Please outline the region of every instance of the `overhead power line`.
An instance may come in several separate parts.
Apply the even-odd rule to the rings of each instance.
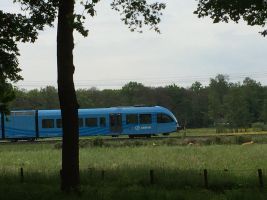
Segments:
[[[132,81],[140,82],[147,85],[152,86],[157,86],[170,84],[174,83],[180,85],[191,84],[196,81],[206,84],[210,81],[211,78],[215,78],[216,75],[212,74],[208,74],[204,75],[193,75],[187,76],[183,75],[181,76],[176,75],[170,76],[162,76],[158,77],[154,76],[154,77],[150,76],[142,77],[117,78],[111,79],[102,79],[80,80],[75,80],[76,87],[101,87],[105,88],[114,87],[120,87],[129,82]],[[267,71],[263,71],[261,72],[239,73],[232,73],[224,74],[229,76],[229,81],[235,82],[238,81],[242,81],[239,79],[243,79],[249,77],[253,79],[259,79],[267,77]],[[56,86],[57,84],[56,80],[36,80],[32,81],[25,81],[15,84],[19,87],[32,87],[30,88],[37,87],[44,87],[48,85]]]

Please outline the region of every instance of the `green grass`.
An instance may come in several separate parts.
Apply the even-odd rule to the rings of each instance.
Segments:
[[[148,142],[145,146],[139,145],[136,146],[100,147],[85,146],[80,149],[80,159],[81,179],[83,195],[78,199],[201,199],[266,199],[266,189],[258,190],[258,184],[257,169],[262,168],[264,176],[264,182],[267,183],[266,174],[267,176],[267,145],[263,144],[241,145],[194,145],[180,146],[158,145],[153,142]],[[61,167],[61,151],[56,144],[21,144],[0,144],[0,199],[74,199],[72,195],[66,195],[59,193],[59,171]],[[208,169],[209,186],[209,190],[204,189],[203,185],[203,169]],[[24,183],[20,183],[19,170],[22,166],[24,170]],[[149,172],[152,168],[154,171],[154,184],[151,186]],[[104,176],[101,174],[104,169]],[[228,168],[228,172],[223,170]]]
[[[146,146],[107,148],[104,147],[80,148],[80,165],[81,169],[95,168],[98,169],[113,169],[129,167],[129,166],[147,168],[162,168],[186,170],[191,169],[197,170],[206,168],[209,169],[258,169],[259,167],[264,168],[267,164],[267,156],[265,155],[267,151],[267,145],[255,144],[245,146],[239,145],[218,145],[200,146],[196,145],[190,146],[154,146],[151,144]],[[4,145],[0,145],[0,157],[1,169],[12,170],[19,167],[23,167],[33,172],[44,171],[58,171],[60,168],[61,149],[55,148],[54,144],[8,144]]]

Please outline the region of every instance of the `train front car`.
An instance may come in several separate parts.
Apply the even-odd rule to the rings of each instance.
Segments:
[[[168,134],[174,132],[176,132],[179,128],[180,127],[176,118],[172,112],[166,108],[159,106],[155,106],[156,112],[157,131],[160,134]]]
[[[122,119],[123,129],[122,134],[127,135],[132,138],[132,137],[147,136],[162,134],[168,134],[177,131],[177,127],[179,127],[177,120],[173,114],[172,112],[165,108],[160,106],[155,106],[151,107],[128,107],[122,108]]]

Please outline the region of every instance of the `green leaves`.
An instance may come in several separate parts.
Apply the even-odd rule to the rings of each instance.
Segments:
[[[112,9],[118,12],[119,12],[122,17],[121,19],[128,27],[131,31],[136,31],[142,33],[142,29],[143,25],[151,26],[150,27],[150,29],[152,29],[157,32],[160,33],[158,26],[160,22],[160,17],[163,13],[161,11],[165,9],[166,5],[163,3],[157,3],[159,2],[148,4],[146,0],[114,0],[111,4]]]
[[[84,24],[85,16],[83,15],[78,14],[74,14],[74,17],[73,28],[77,31],[82,35],[85,37],[89,35],[88,34],[89,31],[86,29],[85,28],[83,24]]]
[[[241,19],[247,22],[248,25],[252,26],[256,25],[264,27],[267,21],[267,2],[264,0],[199,0],[198,6],[196,11],[194,11],[194,14],[197,14],[199,18],[208,16],[212,19],[214,23],[223,22],[227,22],[231,20],[237,23]],[[265,31],[260,32],[264,37],[267,33],[267,30],[263,30]]]
[[[29,22],[27,18],[19,14],[4,13],[0,10],[0,28],[1,26],[0,33],[0,81],[9,80],[15,82],[23,78],[17,74],[21,71],[18,66],[18,62],[17,57],[19,53],[16,42],[19,41],[23,42],[30,41],[34,41],[37,36],[37,32],[31,27]]]
[[[15,97],[14,89],[13,88],[11,84],[6,82],[2,80],[0,80],[0,112],[8,113],[9,109],[8,108],[8,103],[14,99]]]
[[[79,33],[85,37],[88,36],[89,30],[85,28],[84,24],[86,19],[85,13],[89,14],[92,18],[93,17],[97,14],[96,13],[95,7],[98,2],[100,2],[100,0],[91,0],[91,2],[87,1],[84,4],[84,1],[82,1],[80,2],[84,9],[83,13],[81,14],[74,14],[74,20],[73,25],[75,30],[79,32]]]
[[[23,11],[27,11],[28,19],[30,22],[32,27],[33,27],[37,30],[43,30],[43,29],[45,25],[52,26],[57,16],[57,12],[59,3],[59,0],[13,0],[15,4],[17,2],[21,4],[21,8]]]

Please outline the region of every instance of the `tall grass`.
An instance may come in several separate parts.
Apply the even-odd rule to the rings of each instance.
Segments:
[[[211,169],[212,170],[222,169],[245,170],[253,170],[267,167],[267,158],[266,154],[267,150],[267,145],[261,144],[243,145],[215,145],[201,146],[195,145],[189,146],[154,146],[151,143],[151,146],[123,147],[118,147],[114,148],[110,147],[96,147],[80,148],[80,166],[81,170],[92,168],[95,169],[113,169],[137,167],[151,169],[193,170]],[[3,170],[16,173],[19,168],[22,167],[31,172],[59,172],[61,165],[61,149],[57,149],[53,144],[44,144],[14,145],[0,145],[0,171]]]
[[[245,146],[239,145],[218,145],[200,146],[196,145],[184,146],[161,146],[150,143],[146,146],[104,147],[84,147],[80,149],[80,159],[81,179],[83,195],[80,199],[201,199],[250,199],[253,197],[257,199],[266,199],[266,190],[258,190],[257,169],[262,168],[264,176],[264,182],[266,182],[267,168],[267,145],[254,144]],[[65,196],[59,192],[59,171],[61,167],[61,150],[57,145],[47,144],[6,144],[0,146],[0,199],[71,199],[75,196]],[[203,169],[208,169],[209,185],[211,190],[205,190],[203,186]],[[20,183],[19,170],[22,166],[24,170],[24,182]],[[149,170],[154,169],[154,184],[150,183]]]

